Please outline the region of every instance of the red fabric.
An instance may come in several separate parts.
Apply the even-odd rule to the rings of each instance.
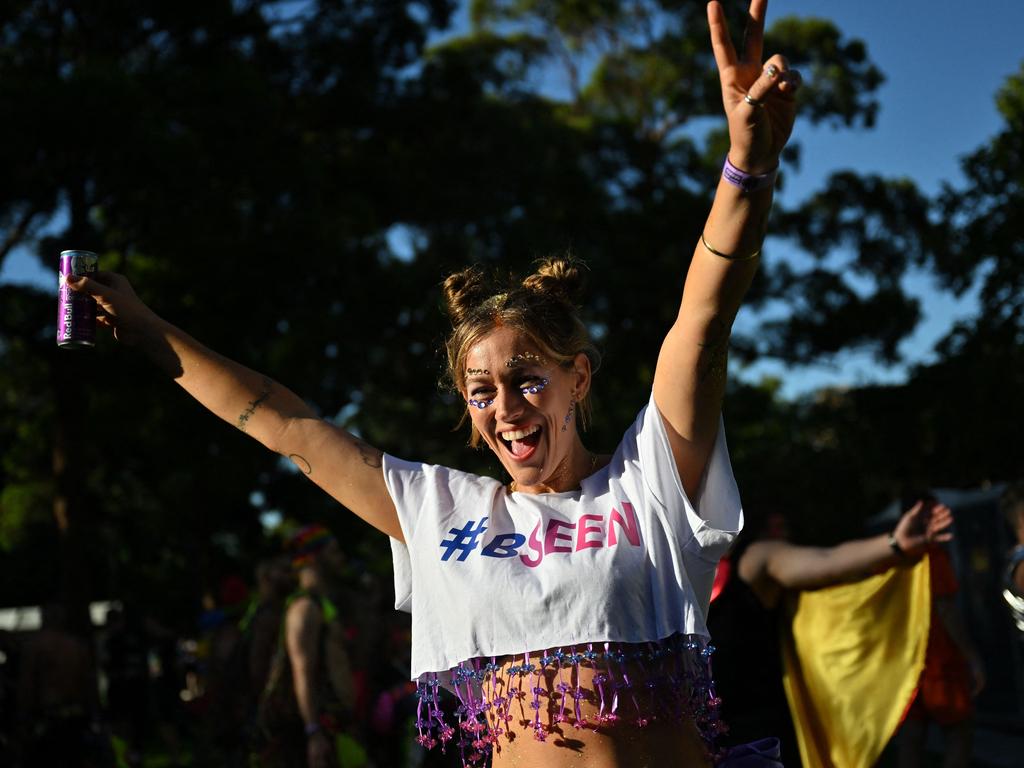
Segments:
[[[921,677],[917,694],[906,715],[907,719],[930,720],[944,726],[953,725],[971,717],[973,713],[970,672],[965,658],[948,633],[935,607],[935,599],[952,599],[958,590],[958,583],[948,554],[944,549],[936,548],[929,551],[929,559],[932,599],[931,622],[924,668]]]
[[[714,578],[710,601],[714,602],[728,583],[731,577],[733,568],[731,559],[724,558],[719,561]]]
[[[929,562],[932,597],[952,597],[958,592],[959,587],[951,559],[945,549],[939,548],[929,549]]]

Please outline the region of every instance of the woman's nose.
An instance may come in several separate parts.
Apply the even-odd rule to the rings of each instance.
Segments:
[[[495,400],[496,416],[499,421],[513,421],[522,414],[525,399],[522,393],[519,389],[512,387],[500,387],[495,396]]]

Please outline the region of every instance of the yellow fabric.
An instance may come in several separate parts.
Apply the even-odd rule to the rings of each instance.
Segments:
[[[872,768],[896,730],[914,694],[924,664],[930,621],[930,583],[927,556],[913,567],[895,568],[853,583],[797,594],[787,606],[789,621],[783,622],[784,685],[793,719],[804,767],[808,768]]]

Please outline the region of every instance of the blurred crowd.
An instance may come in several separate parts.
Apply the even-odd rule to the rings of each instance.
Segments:
[[[235,573],[223,577],[205,593],[191,633],[176,632],[165,625],[157,596],[148,604],[113,602],[99,626],[75,618],[59,603],[43,605],[37,631],[0,633],[0,764],[25,768],[66,766],[134,768],[141,765],[242,767],[315,765],[307,753],[302,713],[296,708],[291,667],[297,659],[287,640],[288,617],[314,580],[331,615],[319,617],[325,639],[313,638],[317,649],[340,658],[348,673],[343,706],[324,730],[330,750],[322,764],[353,768],[447,765],[455,755],[428,755],[411,738],[416,711],[415,686],[409,680],[409,616],[393,611],[390,583],[339,556],[337,541],[327,534],[313,551],[291,552],[261,561],[249,579]],[[310,669],[314,677],[332,678],[332,671],[321,666]],[[299,740],[286,738],[298,728]],[[321,695],[315,706],[326,707]]]
[[[406,614],[393,611],[390,581],[347,559],[340,544],[324,526],[308,525],[290,535],[284,554],[260,561],[251,577],[227,574],[205,592],[190,633],[173,632],[161,618],[160,601],[112,603],[98,627],[56,602],[43,606],[38,630],[0,633],[0,764],[28,768],[57,766],[111,768],[188,765],[233,768],[366,768],[459,765],[458,754],[423,750],[414,740],[418,701],[409,678],[410,625]],[[797,722],[799,749],[782,688],[783,669],[799,656],[802,631],[811,650],[797,661],[807,667],[831,637],[875,647],[892,663],[910,668],[915,662],[897,646],[912,646],[886,627],[881,609],[870,604],[885,588],[911,594],[921,569],[904,568],[903,585],[892,580],[909,542],[929,552],[927,591],[932,613],[923,673],[908,680],[913,706],[899,715],[904,744],[899,765],[919,765],[928,721],[937,724],[946,736],[945,765],[968,765],[974,697],[984,684],[984,664],[1001,667],[997,660],[980,658],[953,606],[957,580],[943,545],[953,518],[945,506],[926,498],[907,508],[892,533],[824,549],[790,545],[775,515],[721,562],[709,623],[719,648],[716,673],[733,739],[780,735],[789,765],[807,764],[808,739],[816,726]],[[1024,643],[1024,483],[1009,486],[998,501],[1013,543],[1002,570],[1002,596],[1020,643]],[[865,600],[859,614],[872,614],[866,624],[855,617],[828,618],[826,636],[800,625],[799,601],[779,601],[784,594],[805,594],[818,591],[802,605],[820,621],[836,598],[847,613],[852,600]],[[914,600],[896,604],[895,623],[905,622]],[[887,671],[886,698],[892,699],[893,671]],[[823,737],[834,746],[844,734],[827,732]],[[880,745],[891,737],[889,726],[881,724]],[[925,537],[927,519],[938,536]],[[864,680],[865,690],[878,689],[875,680]],[[859,671],[865,677],[872,667],[865,661]],[[820,588],[845,584],[838,593]]]

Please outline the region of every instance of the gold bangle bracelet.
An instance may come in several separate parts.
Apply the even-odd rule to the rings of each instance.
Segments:
[[[729,261],[737,262],[750,261],[760,256],[761,252],[760,248],[750,255],[746,256],[736,256],[723,253],[712,247],[707,241],[702,232],[700,240],[703,246],[712,254]]]

